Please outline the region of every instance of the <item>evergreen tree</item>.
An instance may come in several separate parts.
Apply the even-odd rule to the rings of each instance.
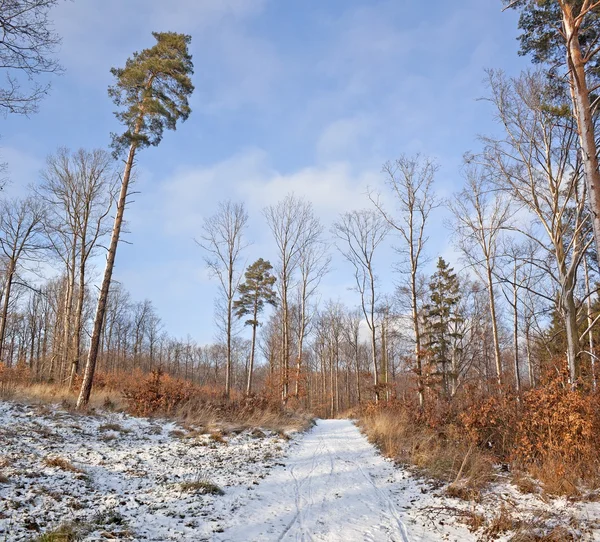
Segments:
[[[117,81],[108,90],[116,105],[122,109],[114,114],[126,128],[121,135],[113,134],[113,146],[116,157],[127,151],[121,187],[102,285],[100,291],[88,356],[77,408],[85,406],[89,401],[99,349],[101,333],[116,254],[131,177],[137,151],[148,146],[157,146],[160,142],[165,128],[175,130],[177,122],[186,120],[191,112],[188,99],[194,89],[190,77],[193,72],[192,58],[188,51],[191,36],[170,32],[163,33],[153,32],[157,43],[152,47],[136,53],[126,61],[125,68],[112,68],[111,72]]]
[[[245,273],[245,282],[241,284],[238,289],[240,296],[234,303],[235,314],[239,318],[250,315],[252,317],[246,320],[245,325],[252,325],[252,338],[250,360],[248,372],[246,393],[250,396],[252,385],[252,376],[254,364],[256,336],[256,330],[259,325],[258,316],[263,310],[265,304],[276,305],[276,293],[273,287],[276,279],[271,273],[272,265],[261,258],[250,265]]]
[[[438,257],[437,270],[431,278],[429,283],[430,293],[430,302],[424,307],[426,347],[429,353],[430,366],[432,375],[441,377],[443,392],[447,395],[455,391],[457,378],[457,343],[461,336],[458,325],[463,321],[458,309],[461,298],[459,281],[453,270],[442,257]],[[449,388],[452,383],[452,390]]]

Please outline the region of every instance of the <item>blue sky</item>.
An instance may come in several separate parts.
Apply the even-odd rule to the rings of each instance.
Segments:
[[[274,246],[260,210],[293,192],[310,200],[327,229],[340,212],[370,205],[364,192],[382,182],[381,164],[402,154],[419,152],[436,158],[441,166],[436,187],[442,198],[461,188],[460,167],[463,152],[477,149],[477,135],[497,130],[490,106],[485,101],[484,69],[499,68],[512,75],[529,66],[528,60],[518,57],[516,13],[501,11],[501,0],[430,1],[402,0],[122,0],[66,0],[52,14],[63,41],[59,57],[67,72],[53,81],[53,91],[31,118],[10,117],[3,121],[1,151],[9,166],[11,182],[8,193],[20,193],[25,185],[36,182],[46,156],[60,147],[107,148],[111,132],[120,131],[106,89],[111,82],[110,67],[123,65],[132,52],[153,45],[152,31],[177,31],[191,34],[195,71],[191,118],[174,133],[168,132],[160,146],[139,153],[135,202],[127,209],[128,233],[118,252],[115,278],[123,283],[136,300],[152,299],[169,333],[182,338],[189,334],[201,343],[212,341],[215,331],[211,318],[216,287],[204,268],[201,250],[195,244],[204,217],[214,212],[218,201],[229,198],[246,202],[250,215],[248,264],[260,257],[274,259]],[[330,274],[323,283],[321,296],[353,303],[351,272],[337,255]],[[429,253],[455,259],[441,210],[432,226]],[[386,291],[393,290],[392,253],[386,249],[379,259],[379,276]]]

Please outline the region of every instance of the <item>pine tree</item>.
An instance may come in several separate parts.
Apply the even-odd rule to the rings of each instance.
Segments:
[[[252,385],[252,377],[254,364],[256,335],[256,330],[259,325],[258,316],[263,310],[265,304],[276,305],[276,293],[273,287],[276,279],[271,273],[272,265],[261,258],[250,265],[245,273],[245,282],[239,285],[238,291],[240,295],[239,299],[234,302],[235,315],[239,318],[250,315],[251,317],[244,324],[252,326],[252,338],[250,359],[248,373],[246,394],[250,396]]]
[[[431,278],[429,283],[430,293],[430,302],[424,307],[426,347],[429,354],[429,361],[432,375],[441,377],[443,392],[447,395],[455,392],[457,379],[457,343],[461,336],[458,325],[463,321],[458,309],[461,297],[459,280],[451,267],[440,257],[437,264],[437,270]]]
[[[194,89],[190,77],[193,72],[192,58],[187,49],[192,37],[174,32],[159,33],[153,32],[157,43],[152,47],[136,53],[126,61],[125,68],[112,68],[111,72],[117,81],[109,89],[109,95],[121,110],[114,113],[126,129],[121,135],[113,134],[113,148],[117,157],[128,149],[112,235],[108,252],[104,275],[100,291],[88,356],[77,408],[85,406],[89,401],[99,349],[101,333],[116,254],[121,230],[131,174],[135,162],[136,152],[145,147],[158,145],[162,138],[164,129],[176,130],[177,120],[185,121],[191,112],[188,99]]]

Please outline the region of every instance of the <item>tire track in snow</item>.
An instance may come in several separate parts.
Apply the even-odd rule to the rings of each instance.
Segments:
[[[234,542],[267,541],[334,542],[410,542],[409,534],[399,512],[385,487],[377,484],[373,477],[388,477],[393,467],[382,459],[350,420],[320,420],[312,430],[301,437],[283,466],[275,469],[257,488],[253,499],[241,507],[222,533],[215,540]]]
[[[397,510],[392,500],[380,490],[375,483],[371,476],[367,473],[365,471],[360,463],[354,462],[357,467],[365,479],[368,481],[375,491],[381,503],[386,505],[390,517],[398,530],[403,542],[410,542],[407,529],[405,525],[400,518]]]

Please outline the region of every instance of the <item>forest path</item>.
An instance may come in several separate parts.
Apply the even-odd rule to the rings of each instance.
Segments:
[[[279,541],[376,542],[380,541],[413,542],[392,497],[388,482],[394,479],[394,467],[379,455],[373,447],[350,420],[319,420],[316,425],[294,446],[285,464],[277,467],[257,488],[252,499],[234,512],[233,516],[225,521],[224,531],[216,536],[216,540],[236,542],[265,541]]]

